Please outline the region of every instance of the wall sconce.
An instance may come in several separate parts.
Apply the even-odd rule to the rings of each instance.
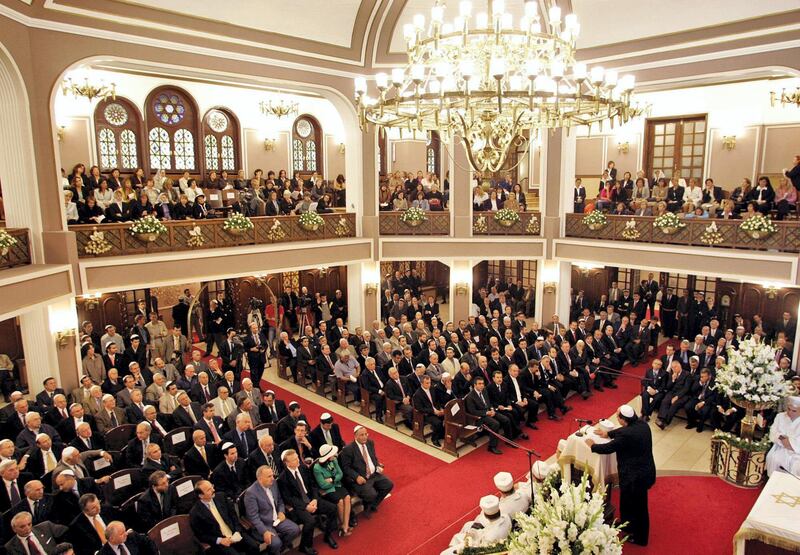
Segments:
[[[58,140],[59,142],[63,142],[65,135],[66,126],[60,124],[57,128],[57,134]]]
[[[736,145],[736,135],[726,135],[722,137],[722,147],[727,150],[730,151],[734,149]]]
[[[366,283],[365,286],[365,293],[368,295],[373,295],[377,294],[378,288],[378,284],[373,282],[371,283]]]
[[[766,283],[762,285],[764,286],[766,298],[770,300],[774,300],[777,298],[778,292],[780,288],[779,285]]]
[[[73,327],[69,329],[60,331],[57,331],[55,335],[56,339],[56,343],[59,349],[63,349],[67,347],[71,339],[75,338],[77,333]]]
[[[456,283],[455,288],[456,295],[467,295],[469,290],[469,285],[465,282],[460,282]]]
[[[547,281],[543,283],[543,288],[544,292],[549,294],[553,294],[556,292],[557,282],[551,281]]]
[[[339,143],[338,150],[340,154],[345,154],[346,150],[346,146],[344,142],[340,142],[342,143]]]
[[[81,297],[84,301],[84,306],[86,310],[92,311],[98,308],[99,304],[99,300],[101,297],[101,293],[96,293],[92,294],[88,294]]]
[[[275,139],[269,139],[269,138],[264,140],[264,149],[267,151],[272,151],[275,149],[276,141]]]
[[[621,142],[617,144],[618,153],[623,154],[627,154],[629,151],[630,145],[628,141],[624,141],[626,142]]]

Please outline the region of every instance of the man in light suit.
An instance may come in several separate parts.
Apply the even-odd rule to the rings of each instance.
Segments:
[[[225,420],[236,411],[236,404],[231,396],[227,386],[222,385],[217,388],[217,396],[211,400],[211,404],[214,405],[215,413]]]
[[[116,402],[114,396],[110,394],[105,394],[102,399],[103,405],[103,409],[95,415],[95,420],[99,434],[102,434],[119,425],[128,423],[124,410],[116,406]]]
[[[41,553],[48,555],[55,553],[58,538],[64,536],[68,530],[67,527],[47,521],[33,526],[31,513],[24,511],[15,515],[11,520],[11,525],[14,535],[5,545],[6,552],[10,555],[30,555],[32,545]]]
[[[268,552],[272,555],[280,555],[283,545],[291,545],[294,540],[300,533],[299,526],[290,520],[286,519],[284,504],[278,488],[272,468],[265,465],[259,468],[256,473],[256,482],[245,491],[244,502],[247,519],[251,522],[256,533],[261,540],[268,545]]]

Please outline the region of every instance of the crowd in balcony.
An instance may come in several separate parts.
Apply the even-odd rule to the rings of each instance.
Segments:
[[[490,211],[495,212],[504,208],[524,212],[527,208],[527,199],[520,183],[513,183],[510,173],[504,173],[500,179],[487,181],[481,184],[481,176],[476,174],[475,179],[477,183],[473,189],[473,197],[472,202],[474,211]]]
[[[411,208],[415,208],[425,211],[443,211],[448,207],[449,193],[449,172],[445,173],[444,186],[440,183],[439,177],[433,172],[426,173],[421,171],[413,172],[394,171],[389,177],[388,181],[381,183],[379,190],[379,211],[403,211]]]
[[[759,176],[754,186],[750,178],[743,178],[742,183],[731,192],[726,191],[710,177],[702,181],[694,177],[685,180],[677,170],[669,178],[659,169],[652,178],[646,178],[644,171],[638,171],[635,181],[630,172],[626,171],[618,179],[618,171],[613,161],[609,161],[607,168],[603,171],[596,196],[592,200],[589,190],[580,177],[576,179],[573,192],[574,212],[581,213],[599,210],[614,215],[659,216],[669,212],[687,219],[698,218],[744,219],[761,214],[781,221],[797,212],[800,187],[800,155],[794,157],[792,168],[783,170],[783,174],[775,187],[768,175]]]
[[[223,216],[233,211],[249,216],[271,216],[301,214],[305,212],[332,213],[335,206],[343,206],[346,181],[341,173],[332,183],[316,173],[306,176],[297,171],[292,178],[288,178],[286,170],[264,172],[257,168],[249,179],[242,169],[234,177],[225,172],[210,171],[200,184],[187,170],[176,180],[161,169],[148,178],[140,167],[129,177],[121,177],[119,170],[114,169],[107,175],[102,175],[98,166],[92,166],[87,173],[85,164],[78,163],[69,175],[62,168],[63,207],[68,224],[87,224],[116,223],[136,220],[146,216],[153,216],[160,220],[197,220]]]

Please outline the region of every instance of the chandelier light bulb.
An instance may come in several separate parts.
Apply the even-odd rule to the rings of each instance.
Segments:
[[[486,29],[488,26],[488,21],[489,21],[487,13],[483,12],[476,15],[476,27],[479,29]]]
[[[425,16],[422,14],[416,14],[413,18],[413,25],[417,30],[421,30],[424,29],[425,25]]]
[[[573,67],[573,75],[576,80],[584,80],[587,76],[587,67],[585,63],[581,62],[576,62]]]
[[[403,33],[404,39],[408,42],[413,40],[415,36],[416,32],[413,24],[403,24]]]
[[[523,77],[519,75],[514,75],[510,77],[511,90],[520,91],[524,89],[523,82]]]
[[[541,67],[538,59],[530,59],[525,62],[525,71],[526,75],[530,77],[537,76],[540,72]]]
[[[506,62],[504,58],[499,57],[495,58],[492,58],[490,64],[490,72],[492,76],[499,79],[505,74],[506,70]]]
[[[441,87],[446,92],[451,92],[456,90],[456,82],[453,76],[448,76],[443,79]]]
[[[513,28],[513,17],[511,13],[503,13],[501,17],[501,28],[504,29],[509,30]]]
[[[605,75],[605,81],[608,86],[613,87],[617,84],[618,80],[618,73],[613,70],[608,70]]]
[[[428,85],[429,92],[433,94],[439,94],[441,87],[440,82],[437,80],[431,80]]]
[[[554,60],[551,64],[550,70],[552,78],[562,78],[564,75],[564,65],[563,61],[559,60]]]
[[[505,9],[505,0],[494,0],[492,3],[492,12],[493,16],[497,17],[504,13]]]
[[[435,72],[437,77],[443,78],[449,75],[452,71],[450,64],[443,61],[439,61],[435,66]]]
[[[444,7],[439,5],[431,7],[431,21],[434,23],[440,24],[443,22],[444,12]]]
[[[423,81],[425,76],[425,67],[420,64],[415,64],[411,66],[411,79],[416,82],[419,81]]]
[[[552,6],[549,11],[549,18],[551,25],[555,25],[561,22],[561,8],[557,6]]]
[[[469,18],[471,14],[472,10],[472,2],[467,0],[459,2],[459,15],[463,18]]]
[[[531,19],[537,17],[538,13],[538,6],[537,2],[533,1],[526,1],[524,7],[524,12],[527,17]]]
[[[376,84],[379,89],[384,89],[388,88],[388,75],[382,72],[376,74],[375,77]]]
[[[603,82],[604,69],[600,66],[596,66],[591,69],[590,79],[593,84],[598,85]]]
[[[576,14],[567,14],[564,19],[565,27],[569,30],[571,30],[578,26],[578,20]]]
[[[474,74],[474,62],[470,59],[466,59],[461,62],[459,69],[461,75],[465,80],[469,80]]]
[[[401,68],[393,68],[392,71],[392,81],[394,85],[398,87],[402,85],[404,80],[404,70]]]
[[[523,15],[520,19],[520,24],[519,22],[520,30],[523,31],[528,31],[528,30],[530,26],[531,20],[527,15]]]
[[[361,95],[365,93],[367,89],[367,85],[366,78],[362,77],[355,77],[355,90],[356,94]]]
[[[542,28],[540,23],[539,22],[535,22],[532,26],[532,32],[536,34],[540,34],[542,32]]]
[[[454,25],[450,23],[444,23],[442,26],[442,34],[447,35],[453,33],[454,29]]]

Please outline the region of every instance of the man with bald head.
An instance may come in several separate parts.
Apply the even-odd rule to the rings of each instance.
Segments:
[[[156,547],[153,543],[146,535],[131,531],[128,531],[123,523],[119,521],[111,521],[106,528],[106,533],[107,541],[98,552],[98,555],[157,555],[158,551]]]
[[[221,458],[220,452],[218,447],[212,443],[208,442],[204,431],[197,429],[192,432],[192,445],[185,453],[182,460],[184,469],[187,475],[197,475],[208,478],[213,468],[220,462]]]
[[[211,546],[207,553],[219,555],[234,555],[238,553],[254,553],[258,551],[258,543],[242,528],[233,503],[222,493],[217,493],[212,483],[206,480],[200,480],[195,486],[195,491],[198,501],[193,506],[189,514],[191,528],[196,538],[201,542]],[[241,537],[241,541],[235,543],[232,538],[237,532]]]
[[[49,520],[53,509],[53,500],[51,496],[45,494],[45,485],[39,480],[31,480],[24,485],[24,497],[21,502],[11,508],[11,515],[15,515],[22,512],[29,512],[32,516],[34,525]]]
[[[24,511],[15,515],[11,520],[11,528],[14,535],[5,545],[6,552],[10,555],[30,555],[36,551],[41,554],[50,555],[54,553],[58,538],[64,536],[67,532],[67,527],[49,522],[35,524],[30,512]]]

